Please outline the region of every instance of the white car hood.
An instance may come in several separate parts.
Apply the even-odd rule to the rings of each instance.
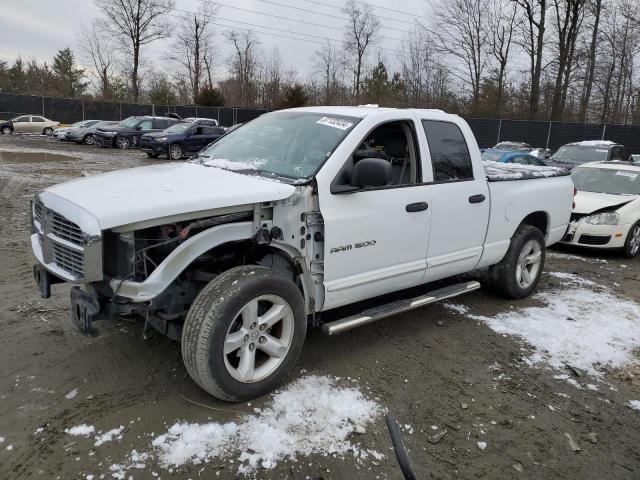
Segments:
[[[578,191],[575,197],[575,207],[573,211],[580,214],[589,214],[595,211],[605,208],[623,205],[637,199],[639,196],[624,195],[620,195],[582,191]]]
[[[107,229],[132,223],[175,215],[212,209],[284,199],[293,194],[296,187],[275,180],[233,172],[219,168],[205,166],[190,162],[164,164],[120,170],[70,181],[48,188],[44,192],[58,196],[80,207],[97,218],[101,229]]]

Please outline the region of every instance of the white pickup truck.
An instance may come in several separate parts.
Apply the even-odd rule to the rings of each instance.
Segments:
[[[180,340],[185,365],[192,378],[211,395],[230,401],[249,400],[274,388],[294,365],[302,349],[308,326],[320,326],[329,336],[397,313],[480,288],[478,281],[450,282],[418,297],[408,298],[399,293],[391,303],[377,304],[376,297],[480,269],[488,269],[487,282],[498,293],[510,298],[524,298],[535,289],[544,264],[545,247],[560,240],[567,229],[574,193],[573,183],[563,170],[524,166],[483,165],[475,138],[464,119],[435,110],[409,110],[366,107],[312,107],[267,113],[226,135],[190,161],[123,170],[67,182],[44,190],[33,200],[31,245],[37,261],[33,271],[43,297],[50,296],[51,284],[64,281],[82,285],[71,288],[71,318],[85,334],[97,334],[93,321],[121,315],[137,316],[167,336]],[[339,307],[368,299],[368,308],[358,314],[340,318]],[[333,309],[331,322],[323,321],[323,313]]]

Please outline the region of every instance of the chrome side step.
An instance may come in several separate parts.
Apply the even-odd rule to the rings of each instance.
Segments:
[[[480,283],[476,281],[467,282],[453,285],[432,291],[427,294],[412,298],[394,301],[383,305],[366,310],[358,314],[324,324],[321,328],[326,335],[335,335],[354,328],[394,315],[418,308],[428,304],[454,297],[480,288]]]

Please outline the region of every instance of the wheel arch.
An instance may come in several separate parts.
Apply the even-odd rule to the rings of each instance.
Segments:
[[[542,233],[546,240],[549,232],[549,216],[547,212],[543,211],[534,211],[536,212],[529,213],[519,224],[516,228],[516,232],[520,226],[524,225],[528,225],[539,229]]]

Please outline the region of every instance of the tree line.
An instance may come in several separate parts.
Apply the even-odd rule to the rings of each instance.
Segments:
[[[432,0],[423,2],[426,16],[419,15],[402,31],[400,40],[392,49],[387,42],[385,19],[367,2],[348,0],[338,16],[344,20],[342,38],[327,39],[309,59],[308,73],[303,76],[288,64],[285,55],[277,48],[265,52],[255,30],[223,28],[217,25],[218,7],[209,0],[201,0],[198,11],[177,10],[174,0],[94,0],[102,15],[79,30],[76,49],[62,49],[48,63],[18,58],[11,64],[0,61],[0,91],[43,95],[94,98],[99,100],[223,106],[256,107],[275,109],[301,105],[377,103],[382,106],[425,108],[438,108],[467,116],[619,123],[640,123],[640,2],[636,0]],[[148,45],[167,38],[171,46],[159,70],[148,58]],[[222,42],[231,53],[223,59],[219,51]]]

